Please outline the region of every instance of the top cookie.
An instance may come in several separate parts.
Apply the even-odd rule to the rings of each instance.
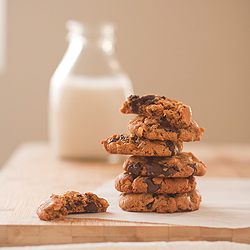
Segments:
[[[141,96],[135,95],[131,95],[123,104],[120,112],[124,114],[138,114],[146,117],[158,119],[165,118],[169,122],[170,126],[177,127],[186,127],[190,125],[192,118],[192,113],[190,107],[182,103],[166,97],[157,95],[147,95]]]

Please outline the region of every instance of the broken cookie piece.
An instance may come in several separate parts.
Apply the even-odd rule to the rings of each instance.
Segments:
[[[51,194],[49,198],[41,203],[37,208],[36,212],[39,218],[46,221],[54,219],[58,217],[63,220],[65,215],[73,213],[94,212],[105,212],[110,204],[103,198],[98,197],[97,195],[90,192],[85,193],[81,193],[76,191],[69,191],[61,195]]]
[[[140,96],[136,95],[130,95],[126,101],[122,105],[120,112],[124,114],[138,114],[145,117],[149,118],[160,119],[164,119],[168,121],[169,125],[178,128],[182,128],[187,127],[190,125],[192,118],[192,112],[190,107],[182,103],[164,96],[154,95],[151,94],[149,95]]]

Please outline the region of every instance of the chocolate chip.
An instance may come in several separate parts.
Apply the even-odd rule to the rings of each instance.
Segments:
[[[98,208],[94,202],[91,201],[86,204],[88,205],[84,207],[85,211],[88,212],[97,212],[98,210]]]
[[[167,140],[169,141],[166,141],[166,145],[172,153],[171,155],[173,155],[171,156],[175,155],[175,144],[171,141]],[[176,153],[179,153],[177,151],[179,150],[176,148]]]
[[[145,167],[147,171],[147,175],[150,176],[157,176],[163,173],[163,170],[160,164],[157,163],[152,161],[148,161],[145,165]]]
[[[140,103],[140,97],[136,95],[132,96],[130,96],[129,99],[130,102],[129,105],[131,108],[133,113],[137,114],[139,113]]]
[[[169,168],[165,171],[163,171],[164,176],[169,176],[175,173],[175,169],[172,167]]]
[[[127,98],[129,101],[133,101],[134,99],[138,99],[139,97],[139,95],[131,95]]]
[[[131,108],[133,113],[138,114],[140,113],[140,106],[144,104],[147,105],[154,104],[155,102],[155,95],[149,95],[140,97],[136,95],[132,95],[134,96],[130,96],[129,99],[130,102],[129,105]]]
[[[146,205],[146,207],[148,210],[151,209],[154,202],[153,200],[152,202]]]
[[[140,99],[140,100],[142,104],[148,102],[149,102],[155,99],[155,95],[145,95],[147,96],[142,96]]]
[[[140,163],[136,163],[134,164],[133,164],[129,166],[128,167],[127,171],[131,174],[132,174],[132,175],[134,178],[138,177],[141,173],[142,168]]]
[[[192,164],[187,165],[190,166],[192,168],[193,168],[194,171],[191,176],[194,176],[197,172],[196,163]]]
[[[147,184],[148,185],[147,188],[147,192],[149,193],[153,193],[157,191],[160,187],[160,186],[159,184],[155,184],[151,178],[145,178],[143,182]]]
[[[163,166],[158,163],[151,161],[150,161],[145,164],[145,167],[147,171],[147,176],[157,176],[161,175],[161,174],[165,176],[169,176],[179,171],[179,168],[175,166],[173,167]],[[164,168],[167,168],[167,170],[164,170]]]
[[[155,103],[155,99],[150,100],[152,99],[148,100],[143,104],[148,105],[156,104]],[[153,110],[152,113],[154,112]]]

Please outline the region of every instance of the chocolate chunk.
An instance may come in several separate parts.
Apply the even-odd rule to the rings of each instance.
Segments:
[[[145,166],[147,171],[147,175],[150,176],[157,176],[161,174],[162,174],[163,170],[160,164],[157,163],[152,161],[150,161],[146,163]]]
[[[147,171],[147,175],[150,176],[157,176],[161,175],[161,174],[165,176],[169,176],[173,174],[177,171],[179,171],[178,167],[174,167],[162,166],[158,163],[151,161],[150,161],[145,164],[145,167]],[[164,168],[167,168],[167,170],[164,170]]]
[[[170,126],[170,123],[166,120],[164,119],[157,127],[157,129],[163,129],[167,132],[170,132],[179,133],[179,130],[177,128]],[[151,127],[157,124],[151,124],[150,123],[146,124],[147,127]],[[153,111],[152,114],[154,113]]]
[[[155,98],[151,99],[149,99],[144,102],[145,105],[150,105],[155,104]]]
[[[187,165],[190,166],[192,168],[193,168],[194,171],[191,176],[194,176],[196,173],[197,172],[196,163],[192,164]]]
[[[169,176],[175,173],[175,169],[173,167],[169,167],[166,171],[163,171],[164,176]]]
[[[129,105],[131,106],[132,110],[133,113],[137,114],[139,113],[140,103],[140,97],[138,96],[130,96],[129,98],[130,102]]]
[[[136,105],[136,103],[131,103],[132,112],[136,114],[139,114],[139,107],[140,106]]]
[[[129,101],[133,101],[134,99],[138,99],[139,97],[139,95],[131,95],[127,98]]]
[[[150,178],[145,178],[143,182],[147,184],[148,185],[147,190],[148,193],[153,193],[157,191],[160,187],[160,185],[154,183],[152,179]]]
[[[143,105],[144,103],[147,104],[147,103],[151,104],[152,100],[156,99],[155,98],[155,95],[145,95],[147,96],[142,96],[140,99],[140,101]]]
[[[85,211],[88,212],[97,212],[98,210],[98,208],[95,203],[90,201],[91,202],[88,202],[86,207],[84,207]]]
[[[128,169],[127,171],[132,174],[132,175],[134,178],[138,177],[141,173],[142,168],[140,163],[138,161],[138,163],[130,165],[129,167],[128,165]]]
[[[148,210],[151,209],[154,202],[153,200],[152,202],[146,205],[146,207]]]
[[[169,149],[172,153],[172,156],[175,155],[175,146],[173,142],[168,140],[167,142],[166,140],[166,144]],[[176,154],[178,154],[178,148],[176,148]]]
[[[132,94],[129,98],[130,102],[129,105],[131,106],[133,114],[134,113],[139,114],[140,112],[140,106],[144,104],[147,105],[153,104],[155,100],[155,95],[149,95],[140,97],[136,95],[132,96]]]

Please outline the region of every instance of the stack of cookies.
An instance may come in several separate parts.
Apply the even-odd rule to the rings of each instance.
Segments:
[[[201,200],[201,196],[196,188],[196,181],[195,176],[203,176],[207,169],[205,164],[197,159],[191,152],[182,152],[183,148],[183,142],[200,141],[205,129],[198,126],[196,122],[192,120],[191,108],[183,103],[173,100],[164,96],[152,95],[139,96],[135,95],[131,95],[123,104],[120,112],[124,114],[137,114],[137,116],[129,122],[128,128],[131,133],[130,135],[126,134],[113,135],[102,142],[106,151],[111,154],[125,154],[130,156],[123,164],[123,172],[115,179],[115,188],[121,193],[119,196],[119,206],[124,210],[138,212],[158,212],[163,213],[168,212],[191,211],[199,209]]]

